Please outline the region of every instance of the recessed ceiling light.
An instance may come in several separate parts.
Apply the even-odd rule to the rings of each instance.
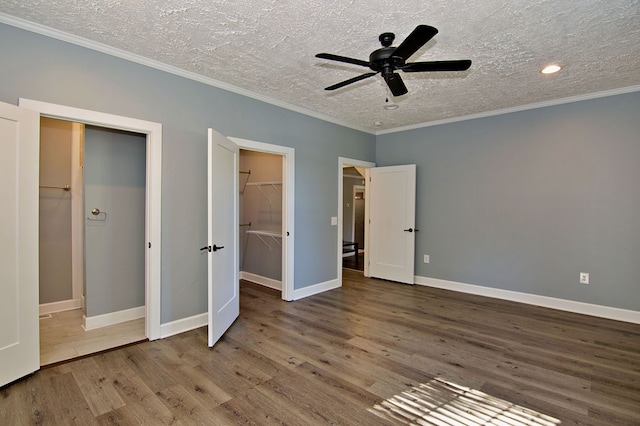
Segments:
[[[384,109],[389,110],[395,110],[399,108],[399,105],[397,104],[385,104],[383,107]]]
[[[544,74],[552,74],[557,72],[562,68],[558,65],[556,64],[552,64],[544,67],[541,72]]]
[[[376,127],[380,127],[382,124],[383,123],[379,121],[375,121],[377,122],[374,122],[374,124]]]

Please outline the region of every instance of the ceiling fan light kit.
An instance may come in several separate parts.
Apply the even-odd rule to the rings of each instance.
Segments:
[[[379,40],[383,47],[372,52],[369,56],[369,61],[362,60],[326,53],[318,53],[316,57],[370,68],[372,71],[324,88],[329,91],[338,89],[376,75],[380,73],[388,86],[393,96],[397,97],[409,93],[400,75],[395,71],[412,72],[465,71],[471,66],[471,60],[460,60],[417,62],[406,62],[410,57],[436,35],[438,31],[436,28],[426,25],[419,25],[413,31],[398,47],[391,46],[395,38],[394,34],[389,32],[380,34]]]

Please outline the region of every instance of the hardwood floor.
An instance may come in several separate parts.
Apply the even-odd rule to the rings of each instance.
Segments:
[[[463,425],[497,424],[514,425],[640,425],[640,326],[470,295],[362,278],[361,272],[344,270],[344,287],[294,302],[283,302],[276,291],[245,282],[241,287],[241,316],[213,349],[207,348],[205,327],[158,341],[145,342],[49,367],[0,390],[0,424],[100,424],[309,425],[318,424],[371,425],[406,424]]]
[[[342,266],[344,268],[352,269],[360,271],[364,271],[364,252],[360,252],[356,257],[356,255],[345,257],[343,257],[343,261]]]
[[[82,327],[82,309],[75,309],[42,316],[40,320],[40,365],[43,366],[67,360],[146,339],[144,318],[125,322],[110,326],[85,331]]]

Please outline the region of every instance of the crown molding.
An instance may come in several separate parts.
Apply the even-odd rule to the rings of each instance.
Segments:
[[[99,52],[168,73],[195,81],[230,92],[295,112],[327,122],[371,134],[375,134],[371,129],[349,123],[324,114],[313,111],[273,98],[266,96],[232,85],[158,61],[120,49],[116,48],[75,35],[0,12],[0,22],[18,28]]]
[[[511,113],[565,104],[606,97],[636,92],[640,91],[640,85],[626,87],[563,98],[518,106],[508,108],[461,116],[432,121],[411,125],[376,131],[376,136],[435,126],[452,123],[507,114]]]

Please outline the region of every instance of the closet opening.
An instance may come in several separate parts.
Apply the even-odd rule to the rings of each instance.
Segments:
[[[40,161],[39,256],[39,278],[41,366],[145,339],[145,241],[146,135],[51,118],[41,117]]]
[[[286,259],[284,251],[283,238],[286,238],[285,221],[285,209],[283,192],[285,176],[283,172],[284,156],[278,154],[240,149],[239,162],[239,251],[240,278],[255,283],[283,292],[283,269]]]
[[[368,186],[366,181],[368,173],[367,169],[374,168],[376,163],[350,158],[338,157],[338,221],[337,238],[338,242],[337,253],[337,277],[342,285],[342,268],[360,270],[368,277],[369,250],[368,225]]]

